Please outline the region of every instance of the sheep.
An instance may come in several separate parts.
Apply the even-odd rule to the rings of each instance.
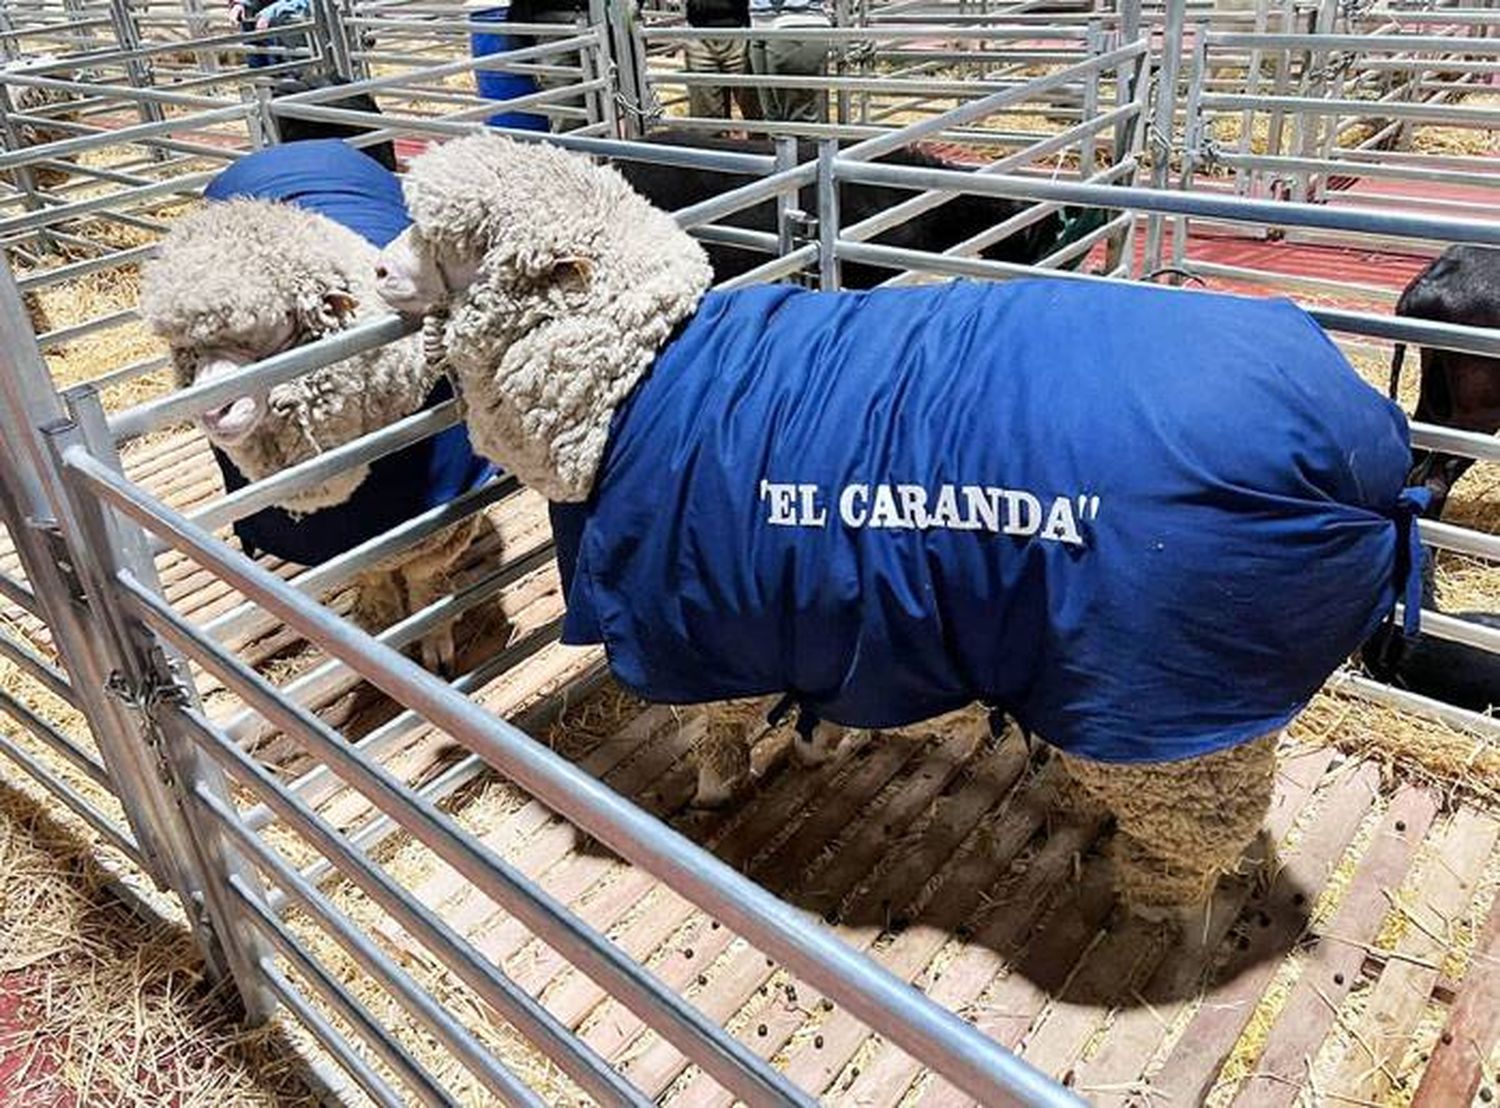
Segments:
[[[161,242],[160,256],[144,267],[141,313],[153,332],[168,342],[178,386],[201,382],[384,313],[371,276],[378,247],[406,224],[395,176],[343,143],[331,140],[274,147],[243,159],[209,186],[214,201],[176,222]],[[238,399],[198,416],[231,492],[449,398],[452,389],[412,336]],[[248,555],[264,551],[298,564],[314,565],[487,481],[495,470],[474,455],[461,425],[289,496],[234,526]],[[357,578],[356,618],[367,626],[384,626],[433,602],[448,590],[450,573],[466,553],[480,524],[476,518],[448,527],[365,571]],[[423,639],[420,656],[427,667],[450,672],[454,662],[453,630],[447,626]],[[262,198],[280,195],[293,204]]]
[[[33,69],[49,69],[58,61],[53,55],[37,55],[12,61],[0,67],[0,83],[6,83],[10,110],[16,114],[65,122],[77,122],[77,110],[69,110],[62,106],[77,103],[78,97],[70,91],[27,85],[12,85],[4,80],[7,73],[23,74]],[[48,126],[45,122],[11,121],[16,150],[61,141],[76,133],[64,127]],[[27,167],[34,185],[42,189],[54,189],[71,179],[71,173],[59,165],[36,164]],[[60,78],[69,76],[48,71],[45,75]]]
[[[1149,918],[1196,911],[1255,835],[1270,803],[1279,735],[1326,679],[1404,598],[1421,592],[1407,426],[1400,409],[1364,383],[1313,321],[1294,304],[1120,283],[1039,280],[832,293],[776,285],[713,293],[703,249],[613,171],[559,150],[478,133],[416,158],[403,184],[413,226],[381,253],[377,291],[396,310],[436,318],[476,448],[555,501],[567,520],[565,643],[603,643],[615,679],[647,701],[712,704],[699,787],[742,767],[747,700],[785,693],[797,706],[800,730],[902,727],[980,701],[1056,749],[1081,798],[1103,803],[1115,817],[1115,886],[1125,907]]]

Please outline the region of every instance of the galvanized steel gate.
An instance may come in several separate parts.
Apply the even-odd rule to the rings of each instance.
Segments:
[[[17,635],[0,632],[0,654],[88,719],[94,751],[8,698],[0,706],[119,806],[99,802],[4,736],[0,751],[180,900],[215,970],[232,979],[252,1020],[282,1009],[304,1024],[375,1103],[452,1103],[454,1094],[385,1029],[380,1018],[310,956],[290,918],[328,934],[495,1097],[507,1103],[542,1103],[465,1020],[443,1006],[328,896],[326,878],[346,878],[594,1100],[613,1105],[646,1101],[627,1080],[370,856],[397,829],[420,843],[603,987],[734,1095],[749,1104],[810,1103],[805,1093],[456,822],[437,802],[489,765],[618,854],[650,873],[982,1103],[1078,1103],[1075,1097],[791,908],[465,695],[544,648],[556,635],[556,620],[449,685],[404,659],[398,648],[546,564],[545,543],[371,639],[317,600],[377,557],[518,493],[506,478],[290,581],[246,558],[212,533],[282,495],[453,424],[452,405],[416,416],[187,514],[126,477],[117,447],[234,396],[251,381],[264,387],[405,335],[402,323],[388,318],[266,360],[237,375],[108,415],[94,386],[58,395],[32,334],[20,283],[0,277],[0,507],[20,568],[0,576],[0,595],[44,628],[57,660]],[[1152,162],[1154,190],[1136,185],[1148,132],[1173,133],[1184,7],[1171,3],[1164,14],[1170,49],[1157,62],[1169,93],[1150,101],[1148,45],[1135,37],[1140,9],[1078,17],[1052,74],[1005,82],[899,130],[880,129],[866,96],[885,90],[884,77],[843,77],[838,133],[864,140],[842,150],[825,141],[817,161],[799,165],[786,143],[775,158],[622,144],[669,73],[651,71],[651,59],[691,32],[648,28],[641,44],[619,19],[603,19],[494,60],[523,67],[571,49],[585,58],[571,86],[510,101],[515,111],[583,98],[563,143],[602,155],[755,173],[759,181],[676,214],[704,237],[765,250],[770,260],[740,283],[812,271],[835,288],[841,261],[878,263],[914,272],[1004,278],[1033,270],[973,258],[982,241],[940,256],[873,244],[867,240],[960,190],[1033,202],[1022,225],[1066,203],[1101,206],[1116,214],[1086,240],[1039,262],[1044,272],[1109,241],[1109,277],[1132,276],[1132,237],[1145,226],[1148,259],[1161,259],[1163,228],[1195,219],[1427,240],[1500,243],[1500,225],[1480,219],[1365,212],[1171,189],[1166,158]],[[321,104],[340,91],[224,105],[210,96],[150,89],[141,47],[113,14],[129,83],[93,86],[141,108],[131,134],[163,156],[204,153],[175,136],[226,121],[246,121],[263,142],[285,117],[367,122],[404,137],[460,133],[497,109],[463,104],[440,118],[369,117]],[[922,139],[963,133],[1001,112],[1051,96],[1071,125],[972,174],[874,164],[871,159]],[[370,4],[342,13],[324,4],[308,29],[332,69],[356,77],[392,56],[364,46],[363,34],[463,32],[479,26],[449,11]],[[235,653],[236,638],[275,621],[319,646],[329,660],[281,690]],[[353,745],[309,708],[316,694],[353,674],[388,695],[404,711]],[[1206,50],[1314,47],[1318,42],[1198,30],[1185,109],[1191,151],[1202,111],[1263,108],[1263,101],[1206,91]],[[1500,354],[1493,333],[1335,309],[1316,310],[1330,329]],[[414,786],[382,764],[381,752],[423,723],[443,731],[470,753],[441,777]],[[240,602],[208,619],[188,619],[167,600],[158,571],[164,554],[182,555],[234,591]],[[774,196],[789,217],[798,188],[818,186],[815,241],[719,226],[725,216]],[[269,726],[296,738],[320,766],[288,784],[247,751],[245,740]],[[839,225],[839,181],[909,187],[914,199],[858,226]],[[332,778],[364,794],[373,816],[352,835],[328,822],[308,797]],[[414,46],[414,78],[369,77],[356,87],[408,96],[474,62],[434,62]],[[1500,539],[1438,523],[1423,530],[1432,543],[1495,559]],[[1419,426],[1418,441],[1495,461],[1500,455],[1491,438]],[[20,173],[28,213],[5,221],[10,232],[52,233],[54,206]],[[233,691],[244,708],[230,720],[213,720],[195,689],[194,670]],[[299,869],[266,838],[272,823],[296,832],[321,858]],[[2,169],[103,143],[87,130],[70,142],[0,155]],[[867,12],[871,35],[900,48],[932,31],[902,23],[893,6],[889,23]],[[188,194],[211,174],[198,171],[163,182],[129,181],[134,198]],[[1428,630],[1495,651],[1500,634],[1433,615]],[[1066,181],[1025,171],[1069,149],[1092,171]],[[958,30],[955,39],[1022,39],[1038,32],[1019,10],[1011,28]],[[1300,174],[1325,171],[1331,153],[1308,138],[1299,160],[1267,163]],[[226,36],[203,36],[193,14],[183,48],[207,56]],[[909,86],[914,98],[954,91],[918,73]],[[1308,108],[1286,95],[1272,110]],[[598,680],[596,663],[569,687]],[[70,84],[35,74],[21,82]]]

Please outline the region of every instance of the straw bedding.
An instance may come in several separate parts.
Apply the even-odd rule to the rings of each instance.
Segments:
[[[296,1106],[316,1103],[302,1077],[302,1064],[277,1024],[250,1032],[238,1025],[230,997],[205,982],[201,960],[185,929],[137,915],[106,887],[119,885],[120,856],[29,783],[22,788],[0,783],[0,1004],[14,1003],[14,1013],[0,1024],[0,1102],[11,1104],[105,1104],[125,1106]],[[81,717],[9,663],[0,661],[0,688],[91,748]],[[1,717],[5,733],[117,822],[122,822],[117,803],[62,760]],[[130,884],[160,911],[174,912],[173,902]],[[6,781],[18,778],[5,763]]]
[[[183,1104],[298,1104],[311,1102],[294,1063],[293,1042],[307,1046],[304,1034],[272,1028],[247,1035],[235,1027],[226,998],[209,990],[186,932],[146,924],[101,890],[111,876],[91,859],[110,852],[70,820],[58,822],[32,794],[0,786],[0,989],[19,992],[29,1030],[0,1038],[0,1055],[22,1052],[29,1062],[3,1098],[70,1094],[88,1103],[158,1104],[179,1093]],[[1500,752],[1480,740],[1431,721],[1326,691],[1291,728],[1294,741],[1329,745],[1389,766],[1388,778],[1418,779],[1500,811]],[[406,967],[447,1008],[479,1033],[554,1105],[582,1103],[578,1090],[499,1021],[454,976],[427,960],[409,960]],[[484,1098],[472,1077],[405,1016],[355,960],[292,913],[311,953],[346,982],[377,1016],[392,1023],[401,1041],[468,1103]],[[48,362],[59,384],[68,386],[161,352],[137,323],[81,338],[49,353]],[[35,297],[53,329],[135,305],[139,272],[132,266],[97,274]],[[546,738],[566,754],[612,732],[640,708],[631,698],[608,685],[603,693],[573,708]],[[1438,562],[1439,599],[1444,609],[1500,609],[1500,572],[1483,562],[1444,554]],[[1493,532],[1500,526],[1500,467],[1479,465],[1460,483],[1450,502],[1450,519]],[[487,778],[449,802],[464,824],[482,833],[527,801],[508,783]],[[0,663],[0,686],[72,734],[87,735],[80,717],[6,663]],[[427,849],[399,839],[376,855],[390,873],[411,888],[442,865]],[[1231,1066],[1247,1067],[1298,972],[1290,963],[1257,1012]],[[139,403],[169,385],[163,372],[106,389],[107,408]],[[1419,127],[1414,138],[1419,149],[1474,153],[1465,143],[1479,132]],[[333,900],[366,929],[384,921],[383,914],[350,884],[333,888]],[[118,807],[59,759],[22,737],[25,747],[112,815]],[[1384,389],[1389,355],[1376,351],[1353,353],[1354,364],[1372,384]],[[118,247],[138,245],[149,233],[98,223],[90,232]],[[267,837],[293,861],[311,861],[308,845],[278,827]],[[1409,354],[1402,399],[1409,411],[1415,402],[1415,361]],[[1455,959],[1473,942],[1471,925],[1456,930]],[[1004,125],[1042,132],[1054,129],[1039,117]],[[1500,882],[1500,872],[1490,872],[1472,916]],[[1469,103],[1500,103],[1494,95],[1470,98]],[[1391,1102],[1411,1092],[1401,1084]]]

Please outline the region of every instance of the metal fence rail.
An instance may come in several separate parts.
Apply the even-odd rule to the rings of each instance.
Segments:
[[[315,930],[370,975],[393,1007],[490,1095],[510,1103],[543,1103],[479,1028],[444,1006],[431,979],[395,958],[347,906],[356,894],[400,928],[483,1009],[559,1065],[577,1089],[603,1104],[646,1103],[625,1067],[600,1055],[389,870],[375,846],[399,834],[508,912],[739,1099],[752,1104],[811,1104],[811,1097],[445,811],[441,803],[478,776],[496,773],[670,888],[981,1103],[1076,1104],[1076,1097],[532,737],[562,696],[547,694],[503,720],[476,701],[493,685],[556,649],[561,616],[540,607],[512,639],[446,682],[398,652],[459,615],[518,594],[545,573],[553,552],[543,528],[436,601],[369,635],[333,610],[330,597],[363,571],[478,513],[536,511],[537,500],[504,476],[315,567],[277,567],[249,560],[223,539],[225,528],[272,503],[453,426],[456,404],[424,411],[239,490],[176,507],[131,471],[130,446],[230,399],[411,336],[411,324],[386,316],[215,379],[106,414],[96,386],[58,395],[42,354],[138,320],[129,308],[33,333],[23,296],[140,264],[152,243],[113,244],[101,227],[159,234],[164,203],[192,202],[217,169],[299,119],[370,127],[356,145],[400,138],[408,151],[513,112],[546,115],[550,142],[593,155],[753,178],[674,215],[702,239],[764,252],[766,262],[730,284],[790,278],[837,288],[843,262],[890,267],[895,285],[941,276],[1107,280],[1142,278],[1169,255],[1187,273],[1267,281],[1264,271],[1195,263],[1184,247],[1195,224],[1431,251],[1448,242],[1500,243],[1492,211],[1330,203],[1329,180],[1346,171],[1394,181],[1488,184],[1489,174],[1467,160],[1333,144],[1313,124],[1379,110],[1394,123],[1491,125],[1495,110],[1442,103],[1495,65],[1494,12],[1376,10],[1305,35],[1291,23],[1311,10],[1289,2],[1229,12],[1183,3],[1045,12],[1024,1],[986,9],[925,0],[848,6],[849,25],[816,34],[835,50],[829,76],[778,83],[832,94],[829,122],[782,129],[775,156],[628,141],[662,122],[708,131],[724,121],[663,116],[676,91],[704,82],[760,89],[779,82],[684,73],[681,45],[704,34],[650,11],[639,28],[600,3],[581,25],[511,25],[528,43],[475,59],[467,39],[496,26],[455,3],[400,0],[314,4],[302,54],[250,71],[264,36],[226,31],[193,5],[47,2],[11,5],[0,44],[12,56],[51,41],[72,54],[0,79],[0,86],[67,92],[81,108],[59,141],[1,151],[0,240],[21,263],[75,251],[59,264],[0,281],[0,508],[20,569],[0,569],[0,597],[56,649],[0,626],[0,660],[89,721],[85,739],[3,692],[0,753],[181,900],[216,973],[230,980],[252,1020],[280,1011],[300,1022],[375,1104],[454,1104],[456,1095],[385,1008],[362,999],[302,937]],[[1500,333],[1308,302],[1325,329],[1360,342],[1405,342],[1500,357]],[[882,245],[874,239],[962,194],[1018,202],[987,231],[940,252]],[[1066,206],[1103,210],[1098,229],[1028,266],[984,260],[983,249]],[[1500,740],[1495,720],[1342,674],[1333,687]],[[1275,113],[1291,133],[1289,144],[1261,155],[1209,144],[1213,120]],[[359,684],[389,696],[395,713],[359,735],[319,714],[332,697]],[[459,759],[429,778],[403,777],[390,755],[425,729],[456,743]],[[258,664],[251,646],[281,632],[326,655],[276,682]],[[881,157],[928,141],[963,145],[976,164],[963,172],[887,164]],[[1495,464],[1500,448],[1491,437],[1416,423],[1415,443]],[[1495,563],[1500,538],[1444,522],[1422,525],[1428,545]],[[837,201],[843,186],[887,186],[910,195],[875,215],[844,226]],[[1425,633],[1495,652],[1500,632],[1429,611]],[[195,573],[223,590],[220,603],[189,612],[173,600],[168,574]],[[270,99],[266,79],[298,71],[338,74],[354,83]],[[469,90],[485,70],[545,81],[537,91],[493,101]],[[731,216],[771,200],[782,217],[774,233],[729,226]],[[299,751],[296,771],[270,765],[256,751],[274,735]],[[564,672],[569,692],[599,683],[604,668],[597,657]],[[100,388],[162,366],[150,358],[103,373]],[[354,819],[335,818],[322,801],[335,794],[361,797]],[[39,189],[33,170],[72,166],[72,182]],[[358,91],[378,98],[380,115],[331,104]],[[815,158],[798,163],[792,132],[820,138]],[[816,232],[803,235],[793,213],[811,193]],[[801,32],[715,31],[713,38],[801,37]],[[80,163],[115,147],[129,154],[108,166]],[[1299,191],[1268,187],[1271,177],[1307,182]],[[1358,64],[1323,73],[1336,55]]]

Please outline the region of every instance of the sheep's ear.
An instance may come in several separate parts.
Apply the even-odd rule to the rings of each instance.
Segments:
[[[550,283],[564,290],[585,287],[593,277],[593,264],[589,259],[578,257],[562,258],[553,264],[550,273]]]
[[[334,290],[325,293],[322,298],[321,314],[330,329],[342,328],[352,320],[358,306],[358,300],[345,290]]]

